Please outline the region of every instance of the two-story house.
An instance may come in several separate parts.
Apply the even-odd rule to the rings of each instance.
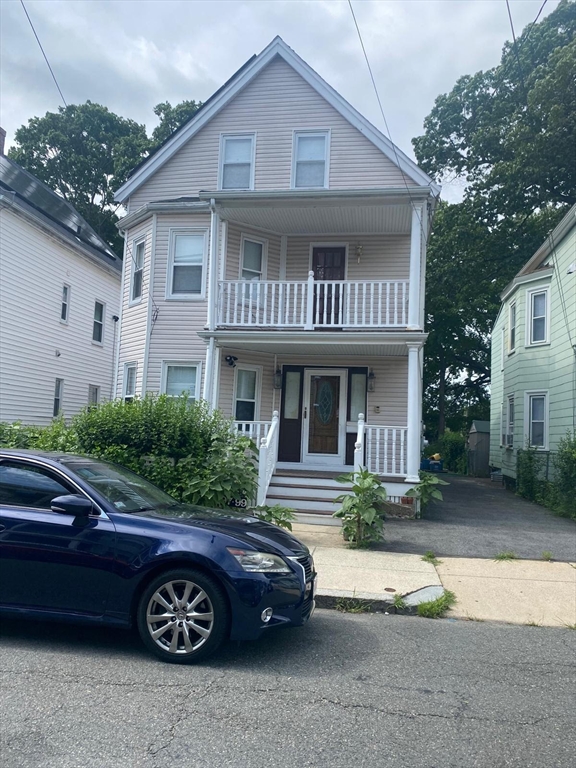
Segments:
[[[501,295],[502,303],[492,334],[491,433],[490,464],[502,470],[503,477],[516,481],[517,451],[526,447],[552,454],[557,450],[560,439],[576,426],[576,207],[573,206],[534,255],[518,273]]]
[[[129,210],[121,224],[126,240],[117,396],[130,398],[148,391],[203,398],[235,420],[238,428],[252,434],[260,446],[261,501],[280,502],[286,498],[298,510],[332,513],[337,475],[361,462],[383,477],[390,496],[400,497],[417,482],[420,456],[426,240],[438,190],[426,174],[365,119],[278,37],[264,51],[253,57],[203,105],[202,109],[133,172],[116,196]]]
[[[56,416],[71,417],[87,404],[94,404],[111,398],[114,387],[115,353],[118,337],[117,328],[120,311],[121,261],[70,204],[57,195],[37,178],[3,155],[0,148],[0,421],[21,421],[28,424],[46,425]]]

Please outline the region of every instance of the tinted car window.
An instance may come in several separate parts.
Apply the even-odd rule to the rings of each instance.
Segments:
[[[5,505],[30,507],[44,509],[50,509],[51,502],[55,497],[77,492],[70,487],[64,484],[60,478],[56,479],[54,474],[40,467],[22,462],[14,461],[2,461],[0,465],[0,504]]]

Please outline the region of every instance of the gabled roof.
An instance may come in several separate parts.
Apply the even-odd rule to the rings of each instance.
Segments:
[[[28,215],[32,214],[34,218],[73,246],[79,246],[89,251],[91,255],[119,272],[122,268],[122,262],[99,235],[93,229],[71,204],[58,195],[32,174],[4,155],[0,155],[0,192],[11,204],[15,205]]]
[[[115,196],[116,201],[123,202],[166,162],[245,87],[276,57],[280,57],[345,118],[364,135],[413,181],[420,186],[428,186],[437,194],[440,189],[418,165],[399,149],[381,132],[366,119],[326,82],[278,36],[261,53],[252,57],[215,93],[191,119],[175,132],[148,158],[134,169],[131,176],[117,192]]]

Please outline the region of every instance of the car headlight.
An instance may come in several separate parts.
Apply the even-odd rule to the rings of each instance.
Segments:
[[[291,570],[282,558],[274,554],[270,553],[239,549],[237,548],[227,547],[228,551],[237,561],[243,569],[248,572],[269,573],[289,573]]]

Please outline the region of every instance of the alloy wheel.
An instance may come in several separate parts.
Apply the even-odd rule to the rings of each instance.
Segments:
[[[148,631],[153,642],[163,651],[178,655],[184,655],[196,652],[206,643],[211,634],[214,624],[214,611],[212,603],[206,592],[195,582],[187,580],[171,580],[161,585],[152,595],[147,605],[146,618]]]

